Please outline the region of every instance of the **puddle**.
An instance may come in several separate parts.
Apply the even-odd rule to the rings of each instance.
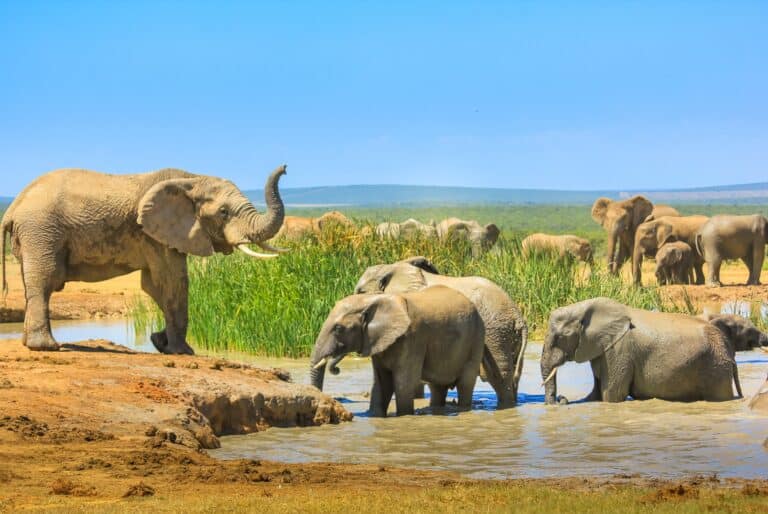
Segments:
[[[495,412],[495,394],[488,384],[479,381],[473,397],[473,411],[459,413],[449,409],[445,415],[425,415],[426,400],[417,401],[422,415],[384,419],[367,417],[368,401],[365,396],[371,387],[371,369],[369,360],[348,358],[341,363],[341,375],[326,374],[326,392],[340,399],[356,417],[351,423],[309,428],[273,428],[255,435],[221,437],[222,448],[210,454],[223,459],[254,458],[288,462],[326,461],[374,464],[454,471],[475,478],[536,477],[636,473],[665,477],[716,473],[721,476],[764,477],[768,474],[768,451],[761,446],[768,435],[768,419],[748,411],[746,400],[717,403],[698,402],[689,404],[658,401],[630,401],[619,404],[579,403],[559,407],[543,405],[543,390],[538,365],[542,344],[530,343],[526,354],[519,407]],[[62,342],[102,338],[145,352],[155,351],[146,334],[135,334],[132,322],[119,320],[53,322],[54,335]],[[573,401],[585,396],[593,387],[589,364],[568,363],[558,371],[558,391]],[[768,370],[768,354],[758,351],[737,354],[742,387],[748,398],[759,389]],[[232,359],[287,369],[297,383],[309,383],[308,360],[265,359],[239,354],[228,354]],[[23,324],[0,324],[0,339],[19,338]]]

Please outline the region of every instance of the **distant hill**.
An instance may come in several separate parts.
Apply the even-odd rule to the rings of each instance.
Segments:
[[[619,199],[638,194],[644,194],[653,201],[685,204],[698,203],[768,204],[768,182],[759,183],[666,190],[630,191],[614,191],[610,190],[578,191],[531,189],[510,189],[391,185],[358,185],[303,188],[281,188],[281,196],[286,204],[297,207],[324,206],[358,206],[468,204],[592,204],[597,197],[603,196]],[[263,204],[263,190],[254,190],[245,192],[254,203]]]

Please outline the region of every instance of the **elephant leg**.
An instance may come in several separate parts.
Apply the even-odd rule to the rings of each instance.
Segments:
[[[394,391],[392,374],[387,370],[374,366],[374,382],[370,397],[370,405],[369,409],[371,416],[378,417],[386,417],[389,404],[392,398]]]
[[[633,373],[631,362],[625,362],[620,365],[614,364],[610,369],[603,358],[599,368],[599,373],[597,376],[600,387],[602,401],[615,403],[625,401],[627,397],[630,393]]]
[[[414,398],[417,399],[424,399],[425,397],[425,384],[421,383],[418,383],[414,391]]]
[[[62,289],[64,282],[64,276],[63,259],[48,253],[32,256],[25,251],[22,255],[22,277],[24,285],[26,303],[22,341],[30,350],[39,351],[55,351],[60,348],[52,335],[50,323],[49,303],[52,291]]]
[[[703,270],[703,260],[699,260],[693,264],[695,274],[695,284],[700,285],[705,284],[705,276]]]
[[[396,416],[410,415],[414,414],[414,400],[413,395],[418,378],[412,378],[421,376],[421,374],[414,374],[408,369],[403,370],[398,370],[394,375],[394,387],[396,406]]]
[[[194,354],[193,350],[186,341],[186,336],[188,321],[188,280],[186,272],[186,263],[185,259],[180,263],[182,268],[174,273],[161,274],[150,270],[142,270],[141,281],[142,289],[149,294],[162,310],[166,324],[164,330],[151,334],[151,340],[159,352],[167,354]]]
[[[764,243],[757,241],[759,242],[753,243],[750,270],[750,278],[747,285],[760,285],[760,275],[762,268],[765,255],[765,247]]]
[[[719,278],[720,272],[720,268],[722,263],[722,259],[719,255],[715,255],[709,263],[708,261],[708,275],[706,283],[708,287],[717,287],[721,286]],[[713,254],[717,252],[711,252]]]
[[[486,345],[483,351],[481,367],[485,374],[485,379],[493,388],[497,396],[497,409],[515,407],[517,398],[514,381],[514,369],[516,361],[516,356],[509,346],[503,342],[512,340],[514,335],[498,331],[494,328],[489,328],[486,333]],[[518,342],[517,347],[520,352],[521,342],[514,338]]]
[[[458,396],[458,407],[467,409],[471,408],[473,393],[477,378],[477,371],[474,367],[466,366],[456,384]]]
[[[430,398],[430,407],[444,407],[446,404],[446,399],[448,390],[448,386],[444,386],[435,384],[430,384],[431,397]]]

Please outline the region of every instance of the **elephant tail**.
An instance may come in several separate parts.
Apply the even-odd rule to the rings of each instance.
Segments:
[[[521,315],[520,321],[521,325],[520,329],[521,339],[520,349],[515,366],[513,380],[515,395],[518,391],[518,386],[522,373],[525,352],[528,340],[528,329],[527,324]]]
[[[695,249],[698,255],[700,255],[703,259],[704,255],[701,243],[701,233],[697,233],[695,236],[694,241],[695,245]]]
[[[738,374],[738,369],[734,359],[733,366],[733,378],[736,389],[737,394],[737,398],[743,398],[743,395]]]

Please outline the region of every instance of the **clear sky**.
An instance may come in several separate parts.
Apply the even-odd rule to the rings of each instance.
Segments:
[[[377,183],[576,189],[678,187],[768,181],[768,2],[650,1],[441,1],[107,2],[0,1],[0,195],[15,195],[34,177],[58,167],[81,167],[115,173],[141,172],[169,166],[230,178],[244,189],[261,187],[268,172],[283,161],[289,164],[283,187]]]

